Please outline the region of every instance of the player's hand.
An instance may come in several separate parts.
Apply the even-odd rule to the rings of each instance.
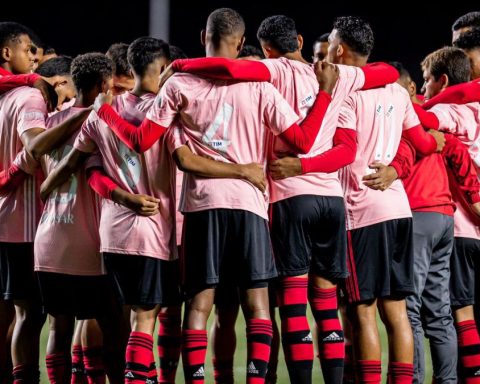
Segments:
[[[239,165],[241,169],[242,178],[250,182],[256,187],[263,193],[266,192],[267,182],[263,166],[257,163],[251,163],[247,164],[243,164]]]
[[[142,216],[151,216],[155,215],[159,213],[159,204],[160,200],[154,197],[142,194],[135,194],[127,193],[124,198],[122,204],[133,211]]]
[[[52,112],[57,108],[58,100],[58,96],[53,86],[48,83],[47,81],[42,78],[40,78],[33,83],[33,88],[38,89],[41,93],[47,106],[48,112]]]
[[[370,188],[375,190],[379,190],[383,191],[389,188],[392,183],[399,177],[394,167],[388,166],[378,162],[370,165],[369,166],[370,169],[374,169],[375,173],[367,175],[362,178],[364,185]]]
[[[338,73],[338,69],[336,65],[326,62],[320,61],[314,64],[314,68],[317,79],[320,89],[330,94],[331,95],[338,79],[339,74]]]
[[[476,202],[478,203],[470,204],[470,206],[471,210],[478,216],[480,217],[480,202]]]
[[[283,157],[283,158],[275,160],[269,163],[269,173],[271,177],[275,180],[284,179],[290,177],[296,176],[302,174],[302,168],[300,159],[296,157]]]
[[[163,88],[162,87],[169,78],[174,75],[175,72],[174,71],[171,64],[170,63],[160,75],[159,80],[159,89]]]
[[[105,104],[107,104],[111,105],[111,104],[113,100],[113,95],[110,90],[106,93],[102,93],[98,94],[93,105],[93,107],[96,112]]]
[[[437,143],[437,147],[436,151],[440,153],[443,149],[445,145],[446,141],[444,133],[440,132],[436,130],[431,129],[427,131],[430,134],[434,137]]]

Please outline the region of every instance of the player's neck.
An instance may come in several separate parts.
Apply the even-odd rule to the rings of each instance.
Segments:
[[[136,96],[139,97],[149,93],[153,93],[155,94],[159,92],[158,85],[158,77],[155,79],[148,75],[143,77],[138,76],[134,75],[135,79],[135,85],[131,93]]]
[[[94,103],[96,97],[97,96],[93,94],[89,95],[84,93],[83,91],[79,90],[74,102],[73,107],[84,108],[86,108],[90,106]]]
[[[361,56],[355,55],[349,55],[342,60],[342,64],[352,66],[358,67],[362,67],[366,65],[368,60],[368,57]]]
[[[207,44],[206,47],[206,56],[209,57],[220,57],[229,58],[233,59],[237,57],[238,53],[236,49],[230,44],[226,42],[220,41],[218,45],[216,45],[212,43]]]
[[[300,51],[298,50],[294,52],[288,52],[282,56],[290,60],[295,60],[304,63],[308,63],[303,57]]]
[[[11,67],[8,62],[3,62],[5,63],[0,64],[0,67],[5,70],[10,71],[8,72],[13,73],[13,71]]]

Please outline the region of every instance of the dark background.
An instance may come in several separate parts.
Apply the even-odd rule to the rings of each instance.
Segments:
[[[408,0],[382,2],[326,0],[308,1],[292,0],[288,3],[277,1],[218,1],[214,0],[194,1],[170,0],[170,43],[180,46],[190,57],[204,55],[199,36],[209,13],[217,7],[228,6],[240,12],[245,19],[247,27],[247,43],[258,45],[255,35],[259,24],[265,17],[276,14],[285,14],[297,21],[297,30],[304,36],[305,44],[303,51],[305,58],[310,59],[312,43],[318,35],[331,30],[333,18],[340,15],[359,15],[370,22],[375,34],[376,42],[371,60],[397,60],[403,62],[412,72],[417,82],[421,82],[419,63],[426,54],[451,42],[451,25],[456,18],[467,12],[480,9],[480,2],[443,0],[444,4]],[[32,28],[39,36],[60,53],[72,55],[89,51],[105,51],[111,43],[120,41],[128,43],[137,37],[148,34],[148,20],[149,0],[120,1],[104,0],[57,1],[51,0],[34,2],[15,0],[9,1],[1,0],[0,11],[0,20],[10,20],[23,23]]]

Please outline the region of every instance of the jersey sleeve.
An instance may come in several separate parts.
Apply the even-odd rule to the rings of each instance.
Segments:
[[[362,89],[365,83],[365,75],[361,68],[352,66],[342,65],[338,64],[339,76],[337,82],[336,89],[343,92],[345,97],[352,92]]]
[[[459,107],[462,107],[449,104],[437,104],[431,108],[428,112],[433,113],[437,117],[438,121],[438,129],[444,131],[451,133],[455,135],[462,135],[466,133],[465,130],[466,127],[461,127],[459,116],[457,112]]]
[[[40,92],[32,89],[31,93],[29,97],[25,97],[20,103],[18,110],[18,118],[17,131],[20,136],[25,132],[30,129],[37,128],[41,128],[45,129],[46,127],[47,108],[43,98]]]
[[[355,96],[351,95],[344,101],[340,109],[339,117],[337,126],[340,128],[345,128],[350,129],[356,131],[357,124],[356,103]]]
[[[406,106],[405,113],[402,125],[402,130],[407,130],[415,127],[419,125],[420,125],[420,121],[418,117],[410,100],[408,100]]]
[[[167,149],[171,155],[172,154],[176,151],[176,150],[184,145],[186,145],[187,141],[184,136],[183,131],[179,126],[175,125],[174,125],[166,132],[164,138]]]
[[[82,152],[88,153],[92,153],[96,151],[97,147],[96,143],[93,138],[94,136],[93,131],[94,133],[95,127],[96,121],[90,117],[83,124],[75,140],[74,144],[74,148]]]
[[[180,90],[175,87],[175,81],[173,76],[164,85],[155,99],[154,103],[147,113],[146,118],[161,126],[168,128],[174,121],[180,109],[182,98],[181,100]]]
[[[266,124],[272,131],[276,135],[278,135],[285,131],[300,119],[299,117],[278,91],[270,84],[266,84],[267,86],[263,95],[266,99],[263,110],[264,120]]]

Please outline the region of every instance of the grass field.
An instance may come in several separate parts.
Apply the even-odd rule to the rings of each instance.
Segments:
[[[236,382],[240,383],[245,382],[246,349],[245,328],[244,316],[240,316],[236,326],[237,332],[237,352],[235,358],[235,374]],[[382,343],[382,372],[384,376],[386,375],[388,358],[387,340],[385,330],[382,323],[379,320],[379,326]],[[41,370],[41,384],[48,384],[45,368],[45,347],[48,333],[47,326],[45,326],[42,333]],[[288,374],[284,363],[282,350],[279,357],[278,380],[278,384],[289,384]],[[206,383],[213,383],[213,375],[211,361],[210,349],[207,356],[206,373]],[[318,360],[315,361],[313,381],[315,384],[324,382],[322,378]],[[428,381],[431,376],[431,363],[429,353],[426,357],[426,377]],[[181,363],[177,375],[177,383],[184,383]],[[310,316],[310,325],[314,324]],[[277,314],[277,320],[279,324],[278,314]],[[425,350],[429,350],[426,346]]]

